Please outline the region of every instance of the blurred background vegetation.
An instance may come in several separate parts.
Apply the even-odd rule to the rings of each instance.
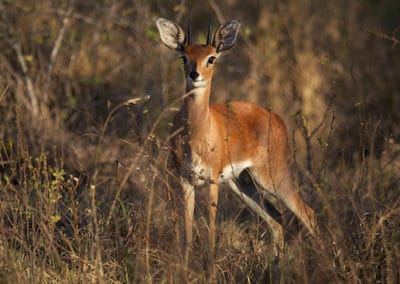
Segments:
[[[173,177],[167,165],[169,128],[172,117],[179,107],[184,88],[183,72],[179,56],[161,45],[154,21],[160,16],[185,26],[190,17],[196,42],[204,43],[209,19],[215,26],[236,17],[242,24],[239,38],[235,47],[219,61],[213,82],[212,101],[242,100],[254,102],[281,115],[289,126],[294,175],[305,200],[315,209],[323,229],[326,248],[322,250],[304,240],[300,233],[292,236],[278,272],[271,270],[267,260],[269,256],[268,229],[254,216],[242,217],[237,214],[244,207],[226,191],[222,193],[217,250],[217,261],[220,281],[255,282],[259,281],[312,282],[328,279],[336,281],[394,282],[400,278],[399,194],[400,170],[400,2],[396,0],[322,1],[242,1],[234,0],[214,1],[105,0],[101,1],[0,0],[0,211],[0,279],[5,281],[32,282],[77,282],[86,281],[101,282],[180,281],[203,281],[205,276],[206,224],[198,220],[192,268],[186,270],[179,265],[181,257],[180,218],[173,207],[174,191],[167,179]],[[230,202],[239,210],[231,212]],[[184,269],[184,276],[175,273]]]

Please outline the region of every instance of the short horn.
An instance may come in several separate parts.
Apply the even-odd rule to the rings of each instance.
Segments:
[[[211,23],[211,19],[209,20],[208,31],[207,36],[206,45],[209,45],[211,41],[211,31],[212,27]]]
[[[188,21],[187,36],[187,43],[190,44],[191,44],[191,22],[190,17]]]

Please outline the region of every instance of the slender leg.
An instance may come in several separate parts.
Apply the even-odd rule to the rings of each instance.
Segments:
[[[270,179],[268,174],[264,168],[260,168],[253,171],[257,173],[255,177],[258,183],[271,194],[284,203],[286,207],[290,209],[302,222],[313,236],[317,236],[317,228],[316,224],[314,211],[302,201],[302,199],[298,196],[294,190],[291,180],[290,170],[286,168],[279,178],[275,177],[274,179]]]
[[[315,216],[313,209],[306,205],[302,200],[295,192],[293,188],[289,182],[286,186],[286,190],[281,190],[276,192],[278,199],[282,201],[302,222],[306,226],[308,230],[314,237],[318,237]]]
[[[184,199],[185,231],[185,239],[186,237],[185,248],[184,263],[186,267],[189,262],[189,256],[192,245],[193,233],[193,220],[195,200],[195,194],[193,185],[189,183],[186,179],[182,179],[181,184],[183,191]]]
[[[278,222],[269,215],[268,215],[266,211],[257,204],[253,199],[249,197],[245,194],[241,192],[236,183],[230,179],[229,184],[234,193],[238,195],[241,200],[252,210],[258,215],[268,224],[272,231],[272,235],[274,243],[274,250],[273,248],[274,256],[274,261],[278,261],[280,255],[283,251],[284,245],[284,239],[282,227]]]
[[[216,184],[210,184],[209,189],[208,203],[209,219],[209,253],[208,257],[210,262],[211,274],[212,277],[213,275],[214,268],[215,246],[215,229],[216,217],[218,201],[218,185]]]

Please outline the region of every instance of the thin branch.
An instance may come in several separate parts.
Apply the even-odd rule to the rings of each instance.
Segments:
[[[0,104],[3,98],[4,98],[6,94],[9,89],[9,86],[6,86],[5,90],[1,93],[0,98]]]
[[[313,137],[316,133],[325,123],[327,119],[329,114],[331,113],[330,111],[336,98],[336,95],[333,95],[330,100],[326,109],[323,117],[321,121],[311,132],[310,136]]]
[[[53,72],[53,67],[57,57],[62,41],[64,37],[65,33],[73,8],[73,0],[71,0],[69,3],[67,11],[64,16],[64,17],[62,21],[62,25],[60,29],[56,40],[51,53],[50,60],[48,67],[47,76],[47,82],[48,86],[50,84],[51,76]]]
[[[226,22],[225,21],[225,17],[224,17],[222,12],[219,6],[218,5],[215,1],[216,0],[210,0],[208,1],[211,7],[215,13],[217,17],[219,22],[222,23]]]
[[[186,11],[186,9],[184,8],[186,4],[186,0],[181,0],[179,5],[180,9],[178,10],[178,14],[176,15],[175,22],[179,23],[180,21],[181,23],[181,20],[183,16],[183,15]]]
[[[34,89],[32,80],[29,73],[28,66],[24,57],[20,46],[16,39],[14,38],[11,26],[9,24],[7,31],[7,37],[5,39],[11,46],[14,50],[17,56],[18,61],[21,67],[24,77],[27,88],[28,94],[30,101],[30,105],[33,116],[37,116],[39,112],[38,107],[38,101]],[[6,10],[4,6],[3,1],[0,1],[0,6],[1,16],[6,23],[10,23],[10,22],[6,13]]]
[[[389,35],[383,33],[370,30],[367,31],[367,32],[378,37],[391,41],[393,44],[393,48],[398,44],[400,44],[400,39],[397,38],[393,36],[389,36]]]
[[[33,85],[33,83],[29,73],[28,67],[27,65],[20,46],[18,42],[14,41],[12,45],[17,55],[18,60],[21,66],[26,84],[31,106],[32,112],[34,116],[38,115],[39,111],[38,108],[38,102]]]

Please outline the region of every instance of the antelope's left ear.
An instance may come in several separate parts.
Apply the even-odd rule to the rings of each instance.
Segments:
[[[216,49],[217,53],[228,50],[229,49],[234,45],[237,39],[238,31],[239,33],[240,24],[239,20],[232,20],[220,26],[215,33],[213,43],[213,45]]]

